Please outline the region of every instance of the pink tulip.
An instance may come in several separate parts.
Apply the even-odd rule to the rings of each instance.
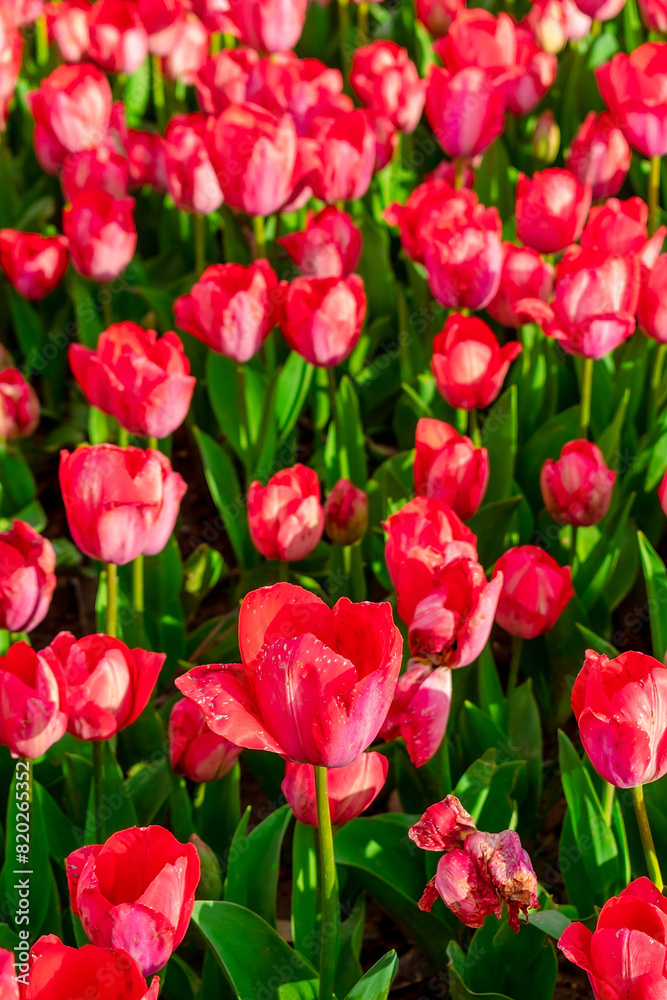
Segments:
[[[140,68],[148,53],[148,36],[138,12],[136,4],[129,0],[98,0],[91,5],[88,21],[89,36],[88,55],[101,68],[106,71],[130,75]]]
[[[410,759],[415,767],[420,767],[433,757],[442,743],[448,722],[452,695],[452,671],[446,667],[433,668],[429,663],[411,658],[405,672],[399,678],[392,703],[380,733],[383,739],[390,741],[399,737],[404,738]]]
[[[591,247],[614,256],[637,255],[644,268],[650,269],[655,265],[661,250],[667,231],[667,227],[661,225],[649,240],[647,231],[648,207],[644,201],[636,196],[623,201],[613,198],[608,198],[604,205],[592,208],[586,225],[581,236],[580,243],[582,247]]]
[[[104,190],[117,199],[123,199],[127,195],[130,179],[130,165],[127,157],[123,154],[119,153],[112,142],[103,142],[94,149],[68,154],[65,158],[60,178],[64,196],[68,202],[72,203],[81,192],[93,190]]]
[[[545,551],[534,545],[525,545],[509,549],[496,563],[493,575],[494,580],[502,576],[503,582],[496,613],[496,622],[514,637],[533,638],[553,627],[573,595],[570,567],[561,568]]]
[[[366,300],[363,281],[358,275],[354,274],[346,278],[297,278],[289,283],[283,282],[278,314],[281,330],[290,347],[312,364],[322,367],[333,367],[349,356],[358,341],[366,311]]]
[[[638,47],[629,55],[619,52],[612,59],[595,70],[595,74],[602,97],[614,120],[623,128],[626,138],[644,157],[663,157],[667,152],[667,42],[649,42]]]
[[[97,1000],[151,1000],[158,1000],[160,977],[154,977],[149,988],[137,963],[124,949],[113,950],[86,945],[80,948],[64,946],[55,935],[47,935],[39,938],[31,949],[27,986],[21,1000],[67,1000],[93,997]]]
[[[542,253],[555,253],[563,250],[578,239],[583,229],[591,204],[591,185],[581,183],[569,171],[556,168],[551,168],[534,174],[531,179],[520,173],[517,186],[516,207],[517,237],[524,243]]]
[[[234,22],[238,25],[242,42],[256,49],[273,53],[285,53],[296,46],[304,25],[307,0],[241,0],[237,0],[232,9]]]
[[[430,418],[421,418],[416,427],[414,475],[415,492],[420,495],[443,500],[464,520],[472,516],[479,507],[487,487],[489,474],[488,451],[484,448],[476,448],[470,439],[460,435],[448,423]]]
[[[521,345],[514,341],[501,347],[491,329],[479,318],[451,314],[443,329],[434,339],[432,365],[437,388],[450,405],[468,410],[478,407],[488,407],[499,394],[510,364],[522,350]]]
[[[218,115],[232,104],[243,104],[247,99],[247,88],[252,68],[259,62],[259,54],[252,48],[238,48],[236,49],[223,49],[208,58],[200,69],[194,82],[198,101],[202,111],[210,115]]]
[[[570,441],[564,446],[558,461],[546,460],[541,472],[540,485],[545,506],[553,518],[561,523],[582,527],[599,523],[609,510],[616,473],[607,468],[602,453],[596,445],[586,440]]]
[[[33,759],[40,757],[63,736],[67,728],[68,712],[68,699],[67,684],[61,667],[57,664],[52,664],[25,642],[17,642],[10,646],[5,657],[0,657],[0,697],[3,707],[0,717],[0,744],[7,746],[13,757],[23,756]]]
[[[198,113],[186,115],[176,115],[170,121],[165,132],[165,144],[164,149],[167,189],[177,208],[187,212],[209,215],[219,208],[223,200],[223,195],[207,150],[208,128],[208,116]]]
[[[42,622],[48,611],[56,584],[55,568],[56,558],[52,544],[25,522],[16,519],[8,531],[0,532],[0,627],[11,632],[29,632]]]
[[[306,277],[346,277],[354,271],[360,257],[362,246],[361,232],[347,213],[329,205],[316,215],[309,218],[304,231],[291,233],[276,240],[284,248]]]
[[[265,558],[295,561],[306,557],[320,541],[324,526],[324,515],[320,500],[320,487],[316,472],[298,463],[294,467],[277,472],[264,487],[257,481],[252,482],[248,490],[248,523],[253,543]]]
[[[8,367],[0,369],[0,439],[11,440],[30,436],[34,432],[38,425],[40,417],[40,404],[36,393],[17,368]]]
[[[422,234],[423,256],[430,288],[437,300],[448,309],[482,309],[493,299],[499,288],[502,270],[503,252],[500,217],[496,208],[485,209],[479,205],[470,218],[439,219],[429,222]]]
[[[660,343],[667,343],[667,253],[659,256],[653,268],[642,276],[637,312],[637,321],[643,333]]]
[[[324,527],[329,538],[336,544],[345,546],[354,544],[365,535],[368,524],[368,498],[364,490],[357,488],[347,479],[341,478],[334,486],[326,499],[324,506]]]
[[[458,559],[477,560],[476,537],[445,502],[436,499],[417,497],[390,516],[383,526],[387,535],[385,558],[390,577],[396,589],[404,571],[413,561],[423,563],[427,569]]]
[[[230,771],[241,752],[241,748],[236,746],[210,730],[202,711],[194,702],[183,698],[174,705],[169,720],[169,742],[171,766],[176,774],[184,775],[196,783],[212,782],[220,779]]]
[[[67,269],[69,257],[67,240],[63,236],[44,237],[35,233],[25,233],[3,228],[0,232],[0,265],[5,275],[16,290],[26,298],[33,300],[41,299],[59,285]]]
[[[128,197],[117,199],[105,191],[86,190],[77,195],[72,205],[63,210],[63,230],[69,241],[72,261],[77,270],[85,277],[102,282],[109,282],[121,274],[133,258],[136,247],[137,237],[133,214],[134,200]]]
[[[630,170],[631,150],[623,131],[610,114],[590,112],[581,125],[571,144],[565,160],[566,168],[572,172],[582,184],[590,184],[594,201],[617,194]]]
[[[388,770],[388,759],[379,752],[363,753],[348,765],[344,767],[330,769],[327,776],[327,789],[331,821],[333,825],[339,826],[352,820],[366,810],[381,792]],[[298,822],[318,828],[314,769],[312,765],[287,762],[282,790]]]
[[[415,64],[409,59],[407,51],[394,42],[377,40],[354,51],[350,73],[350,82],[353,89],[362,102],[373,111],[389,120],[394,128],[402,132],[412,133],[419,123],[424,105],[425,85],[420,78]]]
[[[506,98],[503,90],[498,88],[489,73],[478,66],[467,66],[454,74],[445,68],[432,67],[428,79],[425,108],[426,116],[438,142],[447,155],[453,158],[462,157],[472,157],[484,152],[503,131],[505,120]]]
[[[505,326],[517,328],[522,325],[523,320],[514,308],[517,302],[525,298],[540,299],[547,303],[552,297],[555,273],[553,265],[545,261],[537,251],[529,247],[519,247],[507,242],[503,244],[504,256],[500,282],[497,293],[487,306],[487,310],[492,317]]]
[[[442,852],[460,847],[468,836],[476,831],[476,825],[473,819],[456,796],[449,794],[443,800],[429,807],[416,824],[409,829],[408,836],[418,847],[424,850]]]

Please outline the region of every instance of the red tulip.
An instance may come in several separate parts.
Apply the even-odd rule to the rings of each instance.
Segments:
[[[0,628],[13,632],[29,632],[42,622],[48,610],[56,584],[55,568],[56,558],[52,544],[25,522],[16,519],[8,531],[0,532]]]
[[[178,325],[204,342],[210,348],[239,362],[245,362],[255,355],[275,324],[275,305],[278,280],[268,261],[259,260],[247,267],[237,264],[214,265],[206,269],[189,293],[176,300],[174,311]]]
[[[72,909],[79,918],[87,935],[96,946],[127,951],[147,976],[164,966],[185,935],[193,909],[195,892],[200,876],[200,863],[194,844],[180,844],[169,831],[158,825],[142,828],[131,828],[112,835],[104,845],[88,845],[73,852],[65,859]]]
[[[415,0],[415,11],[417,18],[428,30],[432,36],[439,37],[446,34],[452,22],[465,7],[465,0]]]
[[[133,216],[134,200],[128,197],[116,199],[106,191],[89,190],[78,194],[70,207],[63,210],[63,230],[69,242],[73,265],[81,274],[96,281],[107,282],[119,276],[133,258],[136,247],[137,235]]]
[[[534,174],[531,179],[520,173],[517,186],[516,203],[517,236],[524,243],[542,253],[556,253],[575,243],[581,234],[591,205],[591,185],[581,183],[569,171],[556,168],[551,168]]]
[[[522,325],[523,320],[515,309],[516,303],[525,298],[540,299],[547,303],[552,297],[555,273],[553,265],[545,261],[537,251],[529,247],[520,247],[504,242],[504,257],[499,288],[495,296],[487,306],[487,310],[492,317],[505,326],[517,328]]]
[[[189,375],[190,365],[180,340],[175,333],[169,332],[159,339],[155,330],[146,330],[131,322],[114,324],[101,334],[95,351],[77,343],[69,347],[69,361],[74,376],[90,404],[115,417],[123,427],[132,434],[161,438],[171,434],[185,419],[194,392],[195,378]]]
[[[289,283],[282,283],[282,294],[279,304],[278,316],[281,329],[290,347],[315,366],[334,367],[349,355],[358,341],[366,311],[366,298],[362,279],[354,274],[346,278],[298,278]]]
[[[661,225],[649,240],[647,230],[648,208],[645,202],[636,196],[623,201],[613,198],[608,198],[604,205],[592,208],[580,241],[581,247],[593,247],[612,255],[619,256],[636,254],[645,268],[652,268],[658,259],[667,231],[667,227]]]
[[[429,285],[436,299],[448,309],[482,309],[493,299],[499,287],[502,269],[503,249],[501,238],[501,221],[496,208],[485,209],[478,205],[468,219],[457,217],[430,222],[425,228],[422,235],[423,254]]]
[[[194,13],[187,13],[180,23],[180,27],[174,44],[165,55],[164,64],[165,75],[169,79],[175,81],[180,80],[187,84],[194,84],[199,72],[209,56],[210,38],[209,31]]]
[[[356,487],[347,479],[341,478],[334,486],[326,499],[324,506],[324,527],[329,538],[336,544],[345,546],[353,544],[360,540],[365,535],[368,524],[368,499],[365,491]]]
[[[357,265],[362,250],[362,241],[361,232],[347,213],[329,205],[314,216],[309,217],[304,231],[291,233],[276,240],[284,248],[306,277],[347,277]]]
[[[0,369],[0,439],[9,440],[30,436],[38,426],[40,415],[40,407],[38,398],[34,390],[17,368],[10,368]]]
[[[394,128],[405,133],[412,133],[419,123],[424,105],[425,84],[420,78],[415,64],[409,59],[407,51],[394,42],[378,40],[355,50],[349,76],[351,86],[362,102],[378,114],[389,119]]]
[[[284,53],[295,47],[301,35],[304,24],[307,0],[241,0],[237,0],[232,9],[234,22],[238,25],[242,42],[256,49],[268,52]]]
[[[443,800],[429,807],[416,824],[409,829],[408,836],[418,847],[424,850],[441,852],[455,849],[463,844],[468,835],[476,831],[476,825],[473,819],[456,796],[449,794]]]
[[[223,777],[230,771],[242,749],[210,730],[202,710],[193,702],[186,698],[177,702],[172,709],[169,721],[169,742],[171,766],[176,774],[184,775],[196,783],[213,782]]]
[[[160,193],[166,190],[167,185],[164,140],[162,136],[156,133],[138,130],[128,129],[125,138],[125,150],[127,155],[130,184],[133,188],[148,185]]]
[[[444,500],[464,520],[472,516],[479,507],[487,487],[489,474],[488,451],[484,448],[477,448],[469,438],[458,434],[455,429],[445,422],[429,418],[421,418],[416,427],[414,474],[415,492],[419,495]]]
[[[591,32],[592,19],[581,12],[573,0],[534,0],[526,19],[529,26],[533,31],[539,45],[548,53],[559,53],[569,41],[575,41],[585,37]]]
[[[501,347],[491,329],[481,319],[454,314],[448,318],[443,329],[434,339],[432,365],[437,388],[450,405],[468,410],[478,407],[484,408],[490,405],[498,396],[510,364],[521,351],[521,345],[513,341]]]
[[[158,450],[119,447],[106,444],[79,447],[72,453],[61,451],[59,477],[69,528],[76,545],[91,558],[120,565],[127,563],[141,554],[152,555],[162,551],[173,531],[181,499],[187,488],[181,476],[173,471],[169,460]]]
[[[4,11],[0,16],[0,130],[5,128],[9,106],[13,98],[20,71],[23,47],[23,38],[12,18],[8,12]]]
[[[564,446],[558,461],[546,460],[541,472],[540,485],[545,506],[553,518],[561,523],[580,527],[599,523],[609,510],[616,473],[607,468],[602,453],[596,445],[586,440],[570,441]]]
[[[659,32],[663,34],[667,33],[667,7],[664,0],[638,0],[638,5],[642,20],[647,28],[651,31]]]
[[[327,789],[331,821],[333,825],[341,825],[350,821],[366,810],[381,792],[388,770],[388,759],[380,753],[370,752],[361,754],[347,766],[331,769],[328,773]],[[285,776],[281,788],[296,818],[300,822],[318,828],[314,769],[312,765],[287,762]]]
[[[376,150],[376,139],[370,114],[364,109],[350,109],[333,113],[333,108],[312,127],[313,139],[313,162],[312,174],[309,178],[315,197],[327,203],[359,199],[364,195],[370,184],[375,166]]]
[[[56,42],[63,62],[76,63],[84,59],[87,54],[89,41],[88,24],[88,15],[91,5],[90,0],[53,0],[44,4],[43,10],[46,20],[50,39]]]
[[[376,173],[385,168],[393,159],[399,144],[399,134],[389,119],[370,112],[371,118],[371,123],[375,136],[375,159],[374,172]]]
[[[385,210],[383,217],[390,225],[399,227],[401,242],[406,254],[415,262],[424,263],[424,246],[422,241],[430,222],[439,222],[450,221],[453,228],[461,228],[470,220],[476,220],[485,215],[486,209],[478,203],[477,197],[472,191],[462,190],[455,191],[447,181],[440,179],[433,179],[425,182],[417,187],[409,196],[404,206],[394,203]]]
[[[573,173],[582,184],[590,184],[593,200],[603,199],[616,194],[620,189],[630,169],[631,150],[622,130],[610,114],[590,112],[584,120],[576,134],[566,155],[565,164],[567,169]]]
[[[318,115],[329,115],[346,108],[353,109],[352,101],[343,94],[343,77],[339,71],[314,58],[299,59],[293,52],[285,52],[260,59],[248,57],[249,78],[247,85],[247,100],[279,115],[288,112],[293,119],[299,136],[308,135],[308,127]]]
[[[239,620],[240,665],[212,665],[194,668],[177,679],[176,686],[203,709],[210,728],[240,746],[274,752],[293,762],[338,768],[350,764],[374,741],[389,709],[400,667],[403,640],[393,622],[390,604],[358,603],[341,598],[332,609],[310,592],[289,584],[281,583],[249,593],[242,603]]]
[[[187,0],[187,5],[200,19],[211,32],[218,32],[234,38],[240,38],[240,29],[233,19],[231,5],[224,0],[221,4],[220,0]]]
[[[413,659],[408,662],[407,669],[399,678],[389,712],[380,732],[382,738],[389,741],[399,737],[404,738],[410,759],[415,767],[420,767],[433,757],[442,742],[448,721],[452,695],[452,671],[446,667],[433,668],[428,662]]]
[[[494,80],[505,82],[518,75],[515,67],[517,48],[515,21],[507,14],[503,12],[496,17],[484,9],[462,10],[453,22],[445,36],[434,43],[434,49],[450,72],[455,73],[469,66],[475,66],[487,71]]]
[[[496,620],[501,627],[514,636],[525,638],[534,638],[553,627],[574,593],[571,584],[571,571],[569,567],[562,568],[545,551],[534,545],[525,545],[509,549],[496,563],[492,579],[502,574],[503,584],[496,613]]]
[[[297,561],[308,555],[321,539],[324,526],[324,515],[320,500],[320,485],[315,471],[297,463],[293,468],[278,471],[264,487],[257,481],[252,482],[248,490],[248,521],[252,541],[264,558]]]
[[[418,496],[406,504],[383,524],[387,537],[385,549],[385,558],[391,580],[397,590],[404,571],[414,562],[423,563],[425,568],[431,569],[457,559],[477,560],[476,537],[463,523],[450,507],[442,501]]]
[[[629,788],[657,780],[667,773],[667,667],[651,656],[631,650],[612,659],[588,649],[583,666],[572,687],[572,707],[578,723],[582,744],[594,767],[605,780],[619,788]]]
[[[439,144],[449,157],[472,157],[484,152],[501,133],[504,127],[506,100],[504,91],[497,86],[488,72],[477,66],[469,66],[452,75],[447,68],[432,67],[428,79],[425,108],[427,118]]]
[[[51,664],[25,642],[17,642],[10,646],[5,656],[0,658],[0,697],[3,707],[0,717],[0,744],[7,746],[13,757],[23,756],[33,759],[40,757],[63,736],[67,728],[68,710],[68,696],[66,680],[59,664]]]
[[[130,165],[127,156],[118,152],[113,143],[103,142],[94,149],[68,154],[65,158],[60,178],[63,192],[67,201],[72,203],[80,192],[104,190],[117,199],[122,199],[127,195],[130,179]]]
[[[140,19],[148,35],[148,48],[150,53],[159,56],[167,56],[171,48],[177,44],[179,34],[182,30],[185,17],[184,10],[185,5],[179,0],[138,0],[136,5]]]
[[[631,54],[617,53],[611,61],[596,68],[595,73],[601,94],[614,120],[622,127],[629,142],[643,155],[649,157],[663,157],[667,152],[667,43],[656,43],[650,42],[636,48]]]
[[[252,68],[259,62],[259,55],[254,49],[246,48],[223,49],[208,58],[199,71],[195,80],[197,98],[202,111],[212,115],[219,114],[232,104],[243,104],[247,99],[247,86]]]
[[[207,215],[217,210],[223,202],[223,195],[207,151],[208,116],[200,113],[185,115],[176,115],[170,121],[165,132],[165,144],[164,148],[167,189],[176,207],[184,211]]]
[[[91,6],[88,19],[89,35],[88,56],[105,71],[130,75],[140,68],[148,53],[148,36],[139,15],[136,4],[129,0],[97,0]]]
[[[585,14],[596,21],[601,22],[613,19],[622,9],[626,0],[575,0],[577,7]]]
[[[562,934],[558,946],[569,960],[587,972],[595,1000],[619,1000],[626,997],[636,1000],[655,1000],[664,995],[667,982],[667,900],[648,878],[642,877],[634,880],[615,897],[608,900],[597,915],[597,927],[593,932],[581,923],[571,923]]]
[[[157,1000],[160,982],[155,976],[149,989],[138,965],[126,951],[110,950],[89,945],[79,948],[65,946],[55,935],[41,936],[33,946],[30,953],[30,968],[22,1000],[70,1000],[74,997],[93,997],[97,1000],[143,1000]]]
[[[0,995],[5,1000],[20,1000],[19,989],[19,984],[17,980],[17,975],[21,975],[23,971],[20,967],[19,952],[14,953],[0,948]],[[28,946],[26,942],[26,951]],[[28,967],[26,963],[26,972]]]
[[[534,110],[555,81],[558,65],[557,56],[544,50],[536,41],[533,31],[525,25],[517,25],[516,29],[517,47],[516,64],[520,72],[507,86],[506,91],[508,110],[516,115],[524,115]]]
[[[643,275],[639,297],[637,313],[637,321],[643,333],[661,343],[667,343],[667,253],[659,256],[655,265],[651,270]]]

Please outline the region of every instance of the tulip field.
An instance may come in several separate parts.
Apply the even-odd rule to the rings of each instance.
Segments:
[[[0,0],[0,1000],[667,1000],[667,525],[667,0]]]

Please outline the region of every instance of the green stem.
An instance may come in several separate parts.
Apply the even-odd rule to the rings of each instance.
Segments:
[[[344,71],[346,71],[349,60],[349,45],[348,41],[349,33],[349,0],[338,0],[338,16],[339,38],[339,48],[341,53],[342,65]]]
[[[94,816],[95,842],[100,845],[103,841],[102,816],[104,805],[104,780],[103,757],[103,745],[101,741],[92,741],[93,782],[94,794]]]
[[[266,258],[266,246],[265,225],[264,218],[260,216],[253,216],[253,228],[255,244],[255,252],[254,256],[256,260]]]
[[[336,452],[338,461],[340,477],[350,480],[350,473],[349,460],[347,449],[342,445],[345,439],[343,431],[344,429],[340,424],[338,418],[338,409],[336,404],[337,394],[337,386],[333,367],[327,368],[328,384],[328,389],[330,404],[330,420],[335,423],[336,433]]]
[[[481,447],[481,435],[476,408],[473,407],[468,413],[469,427],[469,435],[475,447]]]
[[[289,563],[284,560],[280,560],[278,574],[279,572],[279,582],[288,582],[289,578]]]
[[[659,890],[662,891],[664,885],[647,814],[644,797],[643,786],[639,785],[631,789],[632,799],[649,876]]]
[[[658,228],[659,218],[659,204],[661,161],[661,157],[655,156],[650,159],[650,168],[648,186],[648,205],[649,209],[648,226],[649,236],[653,235]]]
[[[396,283],[397,296],[400,356],[402,372],[402,380],[411,385],[414,377],[409,348],[408,325],[408,315],[405,291],[401,283]]]
[[[107,562],[106,567],[107,593],[106,620],[106,635],[113,637],[117,637],[117,565]]]
[[[103,319],[105,330],[109,328],[113,323],[112,294],[110,287],[107,285],[103,287],[101,296],[103,313]]]
[[[249,469],[250,461],[250,439],[248,419],[246,389],[245,369],[243,363],[238,362],[236,366],[236,379],[238,403],[239,431],[239,441],[244,457],[244,463]]]
[[[333,844],[333,837],[327,788],[327,768],[319,766],[314,766],[315,778],[321,882],[321,900],[322,914],[321,931],[319,1000],[331,1000],[334,996],[334,983],[339,919],[338,906],[336,872]]]
[[[45,15],[41,14],[37,19],[35,23],[36,63],[40,67],[45,66],[49,60],[49,49],[48,32]]]
[[[593,368],[594,362],[592,358],[582,358],[582,370],[581,393],[580,413],[579,434],[581,439],[587,439],[590,422],[593,372]]]
[[[651,375],[649,399],[647,418],[647,431],[651,431],[659,412],[660,394],[665,357],[667,353],[667,344],[658,343],[656,347],[654,362]]]
[[[576,568],[577,558],[577,542],[578,530],[577,525],[572,525],[570,561],[573,571],[573,576]]]
[[[454,161],[454,185],[455,189],[461,189],[463,186],[463,178],[464,162],[461,157],[456,157]]]
[[[148,437],[148,448],[154,450],[158,450],[158,439],[155,437]]]
[[[166,122],[164,81],[160,56],[151,55],[153,99],[158,127],[162,132]]]
[[[506,693],[508,699],[516,689],[518,680],[523,643],[523,638],[515,636],[512,640],[512,653]]]
[[[368,3],[362,1],[358,6],[358,30],[359,46],[363,46],[367,44]]]
[[[133,560],[132,567],[132,593],[133,607],[137,616],[143,616],[144,610],[144,559],[143,555],[139,555]]]
[[[118,446],[124,448],[129,447],[130,436],[128,431],[121,425],[119,425],[118,436]]]
[[[206,221],[204,216],[200,214],[195,214],[193,220],[194,253],[195,263],[195,272],[198,279],[205,269],[206,261]]]
[[[607,825],[611,827],[615,792],[615,786],[608,782],[604,783],[602,798],[602,809]]]

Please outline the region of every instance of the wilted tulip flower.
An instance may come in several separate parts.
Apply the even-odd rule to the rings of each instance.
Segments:
[[[433,757],[440,745],[445,734],[449,716],[452,694],[452,671],[446,667],[433,668],[430,663],[411,658],[405,672],[399,678],[392,703],[380,733],[383,740],[390,741],[400,737],[404,739],[410,759],[415,767],[420,767]]]
[[[0,266],[5,275],[16,290],[26,298],[34,300],[40,299],[58,285],[66,272],[69,258],[67,240],[61,236],[45,237],[35,233],[25,233],[10,229],[2,229],[0,233]]]
[[[124,138],[125,148],[128,164],[130,187],[134,188],[148,185],[158,192],[165,191],[167,186],[164,139],[159,133],[128,129]]]
[[[125,950],[135,960],[145,976],[151,974],[164,966],[185,935],[193,909],[195,892],[200,876],[200,862],[194,844],[180,844],[169,831],[160,826],[135,827],[113,834],[104,845],[87,845],[73,852],[65,860],[72,910],[80,919],[85,932],[95,946]]]
[[[415,443],[414,482],[416,494],[443,500],[464,520],[472,516],[479,507],[487,487],[489,476],[488,452],[485,448],[475,447],[469,438],[458,434],[454,428],[445,422],[430,418],[421,418],[417,423]]]
[[[361,754],[348,766],[331,769],[328,774],[327,790],[332,825],[341,825],[350,821],[366,810],[381,792],[388,770],[388,759],[380,753],[372,752]],[[287,762],[285,776],[281,788],[296,818],[300,822],[314,827],[318,827],[314,769],[312,765]]]
[[[667,982],[667,937],[665,930],[667,923],[667,902],[664,896],[648,878],[642,877],[634,880],[615,897],[608,900],[597,915],[597,926],[594,932],[581,923],[574,922],[567,926],[558,943],[565,956],[587,973],[595,1000],[607,1000],[618,997],[631,997],[640,1000],[660,997],[664,993]]]
[[[278,319],[282,332],[290,347],[312,364],[321,367],[334,367],[350,354],[358,341],[366,311],[366,299],[363,280],[354,273],[346,278],[296,278],[291,283],[281,282],[281,294],[278,304]]]
[[[489,406],[498,396],[510,364],[522,350],[521,344],[512,341],[501,347],[488,325],[478,318],[454,314],[449,316],[442,331],[434,339],[432,364],[434,376],[438,390],[450,405],[468,410]]]
[[[552,297],[555,273],[553,265],[544,260],[537,251],[529,247],[520,247],[505,241],[503,245],[504,255],[500,283],[497,293],[486,308],[490,315],[505,326],[516,328],[522,325],[522,318],[515,310],[516,302],[526,298],[536,298],[548,302]]]
[[[403,644],[388,603],[354,603],[342,597],[331,610],[321,599],[302,588],[283,583],[253,591],[244,598],[239,617],[239,642],[243,664],[197,666],[175,680],[178,688],[204,710],[210,728],[240,746],[274,752],[293,762],[336,768],[351,764],[375,739],[390,707],[400,667]]]
[[[327,206],[321,211],[308,219],[305,230],[278,238],[276,242],[283,246],[306,277],[346,277],[352,273],[358,262],[362,247],[361,232],[347,213],[332,206]]]
[[[38,397],[33,389],[18,369],[10,367],[0,369],[0,439],[9,440],[30,436],[39,424],[40,408]]]
[[[472,531],[464,525],[448,504],[440,500],[423,497],[416,497],[387,519],[383,526],[387,535],[385,550],[385,558],[391,580],[397,590],[404,571],[414,562],[423,563],[427,569],[432,570],[434,566],[458,559],[477,560],[476,538]]]
[[[365,491],[356,487],[347,479],[341,478],[334,486],[326,499],[324,506],[324,527],[329,538],[336,544],[345,546],[354,544],[365,535],[368,524],[368,499]]]
[[[97,0],[91,5],[88,21],[89,37],[88,56],[105,71],[131,75],[142,65],[148,53],[148,35],[139,15],[136,3],[131,0]]]
[[[420,79],[416,66],[408,56],[408,52],[393,41],[378,40],[355,50],[349,76],[351,86],[362,102],[378,114],[389,119],[393,127],[401,132],[410,133],[417,127],[424,107],[425,83]]]
[[[667,34],[667,5],[664,0],[638,0],[638,5],[642,20],[648,29],[663,34]]]
[[[664,717],[667,697],[667,666],[651,656],[630,650],[612,659],[588,649],[583,666],[574,683],[571,700],[584,749],[596,770],[605,780],[619,788],[630,788],[660,779],[667,773],[667,722]]]
[[[165,77],[173,81],[181,80],[189,85],[194,83],[200,70],[208,58],[210,45],[210,35],[208,30],[194,13],[188,12],[180,23],[180,27],[174,44],[165,55],[164,62]]]
[[[73,202],[79,193],[88,190],[105,190],[116,199],[122,199],[127,195],[130,181],[130,166],[127,156],[117,150],[112,142],[103,142],[94,149],[68,154],[65,158],[60,177],[63,194],[68,202]]]
[[[238,0],[233,6],[233,18],[239,29],[242,42],[258,50],[273,53],[285,53],[296,46],[304,26],[307,0],[243,0]]]
[[[479,66],[468,66],[453,74],[448,69],[433,66],[428,76],[425,108],[426,116],[439,144],[446,154],[452,158],[472,157],[484,152],[503,131],[507,99],[504,90],[498,87],[489,73]]]
[[[501,239],[502,225],[497,209],[478,206],[468,218],[456,217],[433,220],[425,226],[422,236],[423,256],[430,288],[437,300],[448,309],[482,309],[493,299],[499,287],[502,272],[503,248]]]
[[[594,443],[584,440],[578,440],[565,443],[558,461],[546,460],[541,472],[540,485],[545,506],[555,521],[580,527],[596,524],[606,515],[610,504],[616,473],[607,467],[600,449]]]
[[[213,782],[223,777],[230,771],[242,750],[208,728],[204,714],[198,705],[185,698],[175,703],[169,721],[169,742],[171,766],[176,774],[184,775],[196,783]]]
[[[652,269],[643,275],[640,289],[637,312],[637,319],[639,326],[643,333],[660,343],[667,343],[667,254],[660,256]]]
[[[570,567],[562,567],[547,553],[535,545],[523,545],[509,550],[497,560],[493,575],[494,579],[502,573],[503,583],[496,613],[496,622],[514,637],[533,638],[553,627],[573,595]]]
[[[441,852],[450,850],[461,846],[469,835],[477,830],[473,819],[456,796],[449,794],[441,801],[429,807],[416,824],[409,829],[408,836],[418,847],[424,850]]]
[[[164,148],[167,189],[177,208],[184,211],[207,215],[217,210],[223,202],[223,195],[207,150],[208,116],[202,113],[174,116],[167,125]]]
[[[589,112],[576,134],[565,157],[566,168],[575,175],[581,184],[590,184],[593,200],[600,200],[616,194],[620,189],[630,169],[631,150],[622,130],[609,113]]]
[[[135,201],[129,197],[117,199],[105,191],[86,190],[77,195],[72,205],[63,210],[63,230],[68,239],[73,264],[83,276],[101,282],[108,282],[119,276],[131,261],[136,248],[137,236],[133,213]]]
[[[173,471],[168,458],[158,450],[103,445],[78,447],[72,454],[63,449],[60,456],[59,479],[69,527],[74,542],[83,553],[92,558],[122,566],[141,554],[152,555],[162,551],[173,531],[181,499],[187,488],[181,476]]]
[[[452,22],[465,7],[465,0],[415,0],[415,11],[417,18],[428,30],[432,36],[439,37],[446,34]]]
[[[594,71],[601,94],[613,118],[623,129],[627,140],[643,155],[649,157],[663,157],[667,152],[667,43],[657,43],[649,42],[634,49],[630,55],[618,52],[612,59]]]
[[[281,470],[273,476],[265,487],[258,481],[252,482],[248,490],[248,523],[253,543],[265,558],[287,561],[299,560],[308,555],[321,539],[324,526],[324,515],[320,500],[320,485],[315,471],[297,463],[293,468]]]
[[[89,42],[88,25],[88,15],[91,4],[90,0],[53,0],[44,4],[43,8],[50,40],[56,41],[62,60],[67,63],[78,63],[86,57]]]
[[[23,1000],[67,1000],[71,997],[95,996],[95,1000],[117,1000],[121,997],[125,1000],[157,1000],[161,980],[155,976],[149,989],[139,966],[125,950],[104,948],[87,945],[80,948],[65,946],[55,935],[41,936],[31,948],[29,978]]]
[[[278,279],[267,260],[259,260],[246,267],[233,263],[208,267],[189,293],[175,300],[174,311],[178,325],[201,340],[210,348],[239,362],[245,362],[255,355],[275,324],[275,308]]]
[[[10,646],[5,656],[0,658],[0,697],[3,707],[0,717],[0,744],[7,746],[13,757],[23,756],[33,759],[40,757],[63,736],[67,728],[68,710],[68,697],[66,680],[59,664],[52,664],[25,642],[17,642]]]
[[[208,58],[200,69],[194,82],[199,105],[204,112],[211,115],[218,115],[232,104],[243,104],[247,99],[247,87],[252,69],[259,61],[259,56],[255,49],[244,47],[235,49],[223,49]]]
[[[339,113],[330,108],[312,127],[313,139],[311,152],[312,164],[308,176],[315,197],[329,203],[359,199],[366,193],[374,172],[376,156],[376,137],[370,113],[364,109],[355,109],[351,107]]]
[[[69,361],[74,377],[91,405],[112,416],[131,434],[162,438],[172,433],[186,417],[194,390],[195,378],[189,375],[190,364],[178,335],[170,331],[159,338],[155,330],[146,330],[129,321],[112,325],[100,335],[96,351],[76,343],[69,346]]]
[[[13,632],[29,632],[41,623],[47,613],[56,584],[55,568],[56,558],[53,546],[27,523],[16,519],[8,531],[0,532],[0,628]]]
[[[525,244],[543,253],[556,253],[575,243],[581,234],[591,205],[591,185],[580,183],[571,172],[557,168],[550,168],[533,174],[532,179],[520,173],[516,193],[516,225],[518,238]]]
[[[606,252],[610,255],[620,256],[634,254],[638,256],[643,267],[649,269],[655,265],[661,250],[667,231],[667,227],[661,225],[649,240],[647,228],[648,206],[641,198],[633,197],[623,201],[613,198],[607,199],[604,205],[592,208],[586,225],[581,236],[580,243],[581,247],[592,247]]]

